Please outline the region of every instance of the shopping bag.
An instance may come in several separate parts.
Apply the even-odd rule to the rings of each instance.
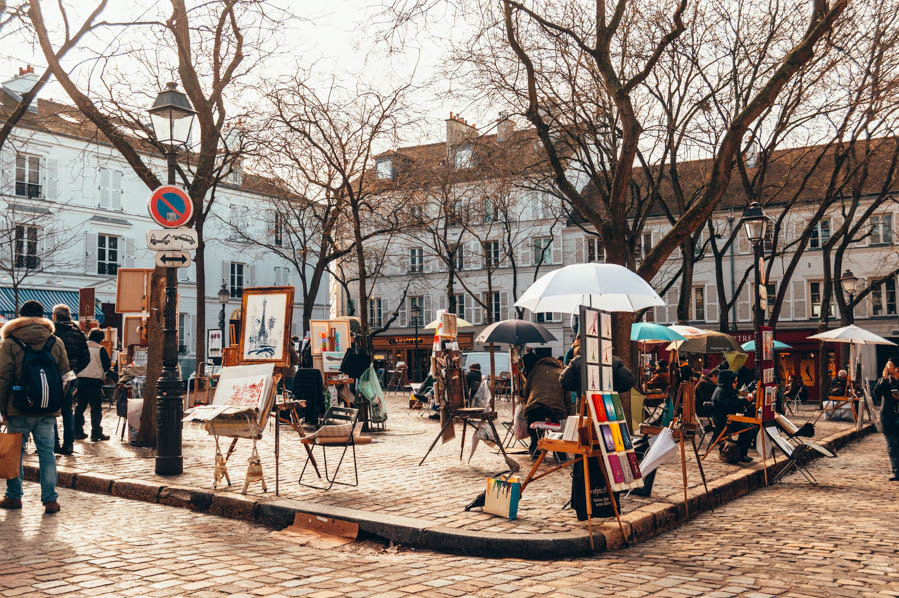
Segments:
[[[22,433],[0,433],[0,478],[5,479],[13,479],[19,476],[22,452]]]
[[[369,420],[373,423],[384,423],[387,419],[387,413],[383,398],[383,392],[375,370],[370,365],[367,370],[362,374],[357,383],[357,391],[369,404]]]
[[[516,519],[518,506],[520,498],[521,486],[520,479],[514,477],[507,480],[503,480],[494,478],[487,478],[487,487],[485,498],[484,512],[510,519]]]

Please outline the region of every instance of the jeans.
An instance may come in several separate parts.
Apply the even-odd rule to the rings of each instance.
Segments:
[[[61,412],[63,428],[63,437],[62,446],[72,447],[74,440],[74,422],[73,405],[76,382],[72,381],[69,385],[66,391],[61,407]],[[54,428],[54,446],[60,446],[58,428]]]
[[[887,450],[891,463],[893,476],[899,477],[899,433],[886,433],[884,434],[887,444]]]
[[[57,481],[57,474],[55,457],[53,452],[54,432],[56,425],[56,417],[48,416],[9,416],[7,420],[9,433],[22,433],[22,454],[24,459],[25,444],[29,434],[33,436],[39,457],[41,493],[41,501],[44,503],[57,500],[58,495],[55,489]],[[13,499],[21,499],[23,492],[22,484],[23,476],[23,468],[20,463],[19,477],[7,480],[6,496]]]
[[[103,381],[99,379],[87,378],[78,378],[78,404],[75,411],[75,428],[83,433],[84,423],[84,413],[88,405],[90,405],[91,417],[91,436],[95,438],[102,433],[101,423],[102,415],[101,392]]]

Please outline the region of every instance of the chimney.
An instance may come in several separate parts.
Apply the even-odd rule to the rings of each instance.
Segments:
[[[500,113],[497,128],[497,141],[501,143],[510,139],[515,130],[515,122],[510,118],[506,112]]]
[[[466,139],[474,137],[478,134],[476,127],[472,124],[468,124],[463,118],[451,112],[449,117],[446,121],[446,142],[448,151],[452,148]]]
[[[29,65],[25,67],[19,67],[19,74],[15,77],[1,84],[5,92],[19,96],[22,95],[31,89],[39,81],[39,76],[35,74],[33,66]]]

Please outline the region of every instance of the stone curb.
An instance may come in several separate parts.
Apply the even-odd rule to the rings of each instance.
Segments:
[[[234,519],[256,522],[279,530],[292,524],[296,513],[306,513],[358,523],[361,534],[386,539],[403,546],[471,556],[537,559],[555,559],[580,556],[621,548],[626,545],[615,521],[598,520],[594,530],[595,548],[591,552],[587,530],[548,534],[528,534],[473,532],[437,525],[422,519],[352,509],[293,499],[260,499],[230,492],[219,492],[178,485],[164,485],[137,479],[119,479],[105,474],[91,473],[82,469],[57,466],[58,485],[65,488],[178,507]],[[645,505],[622,516],[622,524],[633,545],[677,527],[687,521],[681,492],[668,496],[670,501]],[[709,482],[709,496],[702,490],[691,488],[687,496],[691,518],[697,514],[740,497],[765,484],[761,463]],[[870,422],[860,430],[850,429],[825,438],[819,443],[834,452],[875,430]],[[26,463],[24,467],[25,479],[38,482],[38,467]],[[782,459],[767,467],[770,481],[786,463]],[[819,458],[818,453],[812,453],[808,461]]]

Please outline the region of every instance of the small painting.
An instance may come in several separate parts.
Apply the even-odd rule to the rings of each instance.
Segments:
[[[207,332],[207,352],[208,358],[213,359],[221,358],[222,354],[223,338],[221,329],[209,329]]]
[[[601,386],[600,373],[600,367],[597,365],[587,365],[588,379],[588,390],[602,390]]]
[[[602,367],[602,373],[601,390],[606,391],[613,391],[612,367],[604,365]]]
[[[599,349],[600,345],[598,338],[586,337],[586,362],[589,364],[600,364],[600,351]]]
[[[345,351],[351,343],[349,322],[345,320],[310,320],[310,333],[311,351],[313,355],[320,355],[324,352],[335,351],[341,352]]]
[[[240,363],[274,363],[284,367],[289,366],[290,357],[289,344],[289,331],[292,314],[294,287],[244,288],[241,313],[242,317],[242,329],[240,339]]]
[[[611,339],[612,335],[611,326],[611,317],[609,313],[603,312],[600,314],[601,326],[601,336],[604,338]]]
[[[610,366],[612,365],[613,357],[612,341],[605,339],[600,340],[601,352],[601,362],[603,365]]]
[[[586,321],[586,336],[599,336],[598,322],[598,318],[599,312],[595,310],[588,309],[585,311]]]

